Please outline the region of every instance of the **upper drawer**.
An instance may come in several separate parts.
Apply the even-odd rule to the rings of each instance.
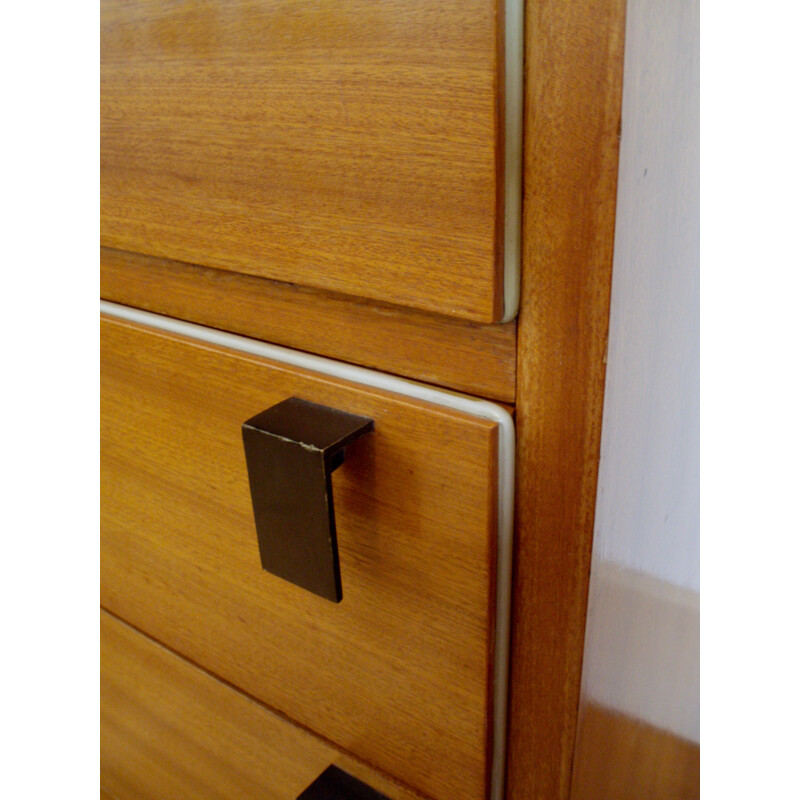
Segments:
[[[106,608],[204,667],[374,765],[439,800],[484,799],[494,763],[495,794],[499,798],[502,752],[507,606],[495,600],[507,596],[512,431],[501,408],[493,419],[478,415],[488,404],[416,387],[419,397],[401,395],[165,332],[107,318],[102,328],[102,602]],[[335,604],[261,569],[241,431],[243,421],[291,396],[372,418],[375,431],[359,441],[332,479],[344,600]],[[211,340],[239,347],[240,338],[208,331]],[[436,395],[478,410],[474,413],[437,404]],[[127,312],[153,322],[155,317]],[[505,475],[502,493],[497,473]]]
[[[290,282],[486,322],[512,317],[515,311],[515,277],[505,278],[516,263],[518,200],[518,185],[518,79],[506,90],[503,4],[498,0],[408,0],[401,2],[342,0],[302,3],[291,0],[103,0],[101,52],[101,241],[106,246]],[[508,62],[518,68],[520,49]]]

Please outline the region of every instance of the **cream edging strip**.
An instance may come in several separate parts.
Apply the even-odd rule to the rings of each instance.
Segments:
[[[498,424],[498,499],[496,629],[494,674],[494,701],[492,779],[491,800],[502,800],[503,790],[506,737],[506,719],[513,521],[515,437],[513,420],[506,410],[493,403],[437,389],[376,371],[254,340],[102,300],[99,308],[104,314],[220,346],[428,402],[494,421]]]
[[[519,302],[521,249],[521,207],[522,165],[524,36],[524,0],[505,0],[505,74],[504,189],[504,309],[502,322],[508,322],[517,315]]]

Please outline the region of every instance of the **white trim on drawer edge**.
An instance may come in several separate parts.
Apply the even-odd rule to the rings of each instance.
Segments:
[[[453,409],[496,422],[498,426],[498,499],[496,629],[494,674],[494,708],[491,800],[502,800],[505,762],[508,665],[515,467],[515,432],[513,420],[505,409],[491,402],[439,389],[368,369],[243,337],[107,301],[100,301],[100,313],[175,334],[283,363]]]
[[[515,318],[518,312],[520,285],[521,243],[522,144],[523,134],[524,10],[524,0],[505,0],[505,74],[504,105],[505,109],[504,132],[504,306],[502,322],[508,322]]]

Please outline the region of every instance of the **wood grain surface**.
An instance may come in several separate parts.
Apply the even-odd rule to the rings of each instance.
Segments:
[[[479,324],[394,306],[381,305],[344,296],[240,274],[109,249],[101,248],[101,296],[105,299],[205,325],[461,391],[509,403],[514,401],[516,362],[516,322],[501,324]]]
[[[294,800],[329,765],[333,763],[394,800],[418,800],[420,796],[402,787],[316,737],[300,729],[161,646],[108,613],[101,612],[101,797],[117,800],[213,799],[260,800]]]
[[[517,450],[517,496],[508,773],[508,800],[567,800],[576,730],[598,467],[614,231],[624,39],[625,0],[542,0],[526,4],[526,69],[522,295],[518,331]]]
[[[697,744],[678,737],[671,733],[593,703],[588,703],[581,710],[577,744],[577,755],[571,796],[572,800],[697,800],[700,796],[700,749]]]
[[[107,609],[199,664],[389,774],[441,800],[485,797],[492,711],[491,686],[497,498],[496,425],[490,421],[109,319],[102,322],[101,602]],[[292,395],[373,418],[376,431],[355,444],[333,477],[344,601],[336,605],[261,571],[239,426],[250,416]]]
[[[285,0],[102,0],[101,11],[101,241],[106,246],[236,271],[486,322],[502,319],[502,58],[498,57],[503,16],[497,0],[388,0],[324,0],[311,4]]]

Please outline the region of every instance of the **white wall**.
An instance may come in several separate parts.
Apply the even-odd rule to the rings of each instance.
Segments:
[[[598,558],[650,574],[677,585],[699,592],[699,113],[698,0],[631,0],[628,11],[619,184],[608,363],[596,529],[596,545]]]
[[[697,741],[699,736],[699,45],[699,0],[628,0],[617,218],[606,387],[583,687],[587,698]]]

